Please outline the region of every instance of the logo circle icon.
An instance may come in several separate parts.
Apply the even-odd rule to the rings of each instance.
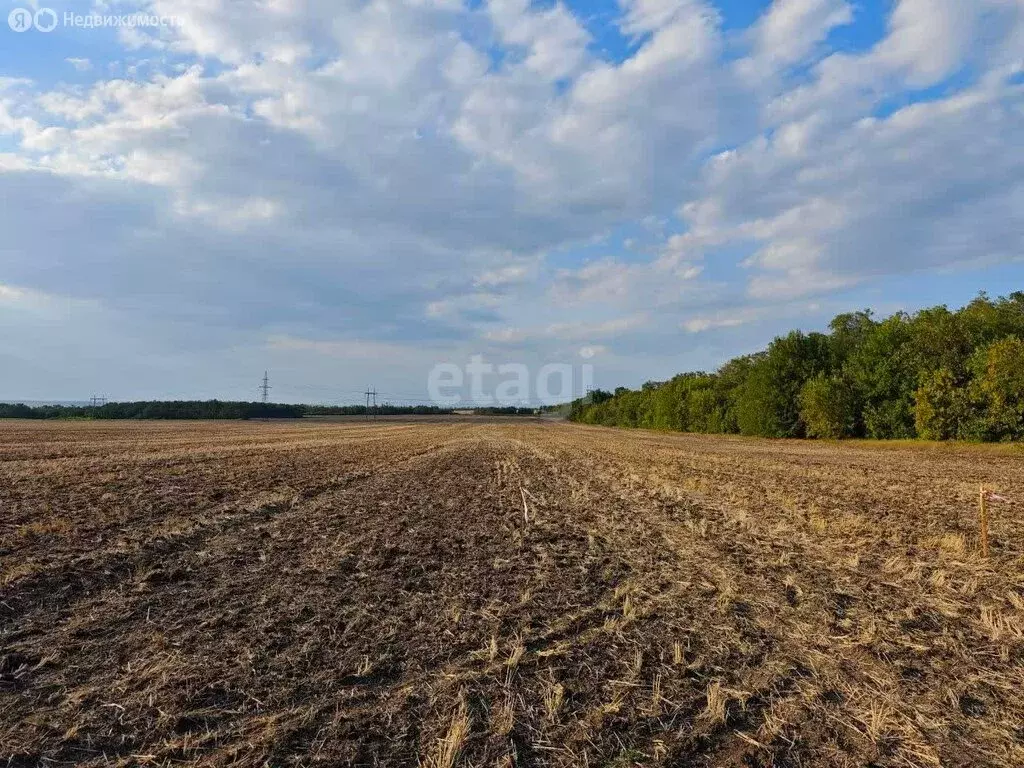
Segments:
[[[10,28],[16,32],[25,32],[32,28],[33,24],[33,15],[31,11],[21,8],[16,8],[11,10],[8,16],[8,23]]]
[[[41,32],[50,32],[57,26],[58,20],[57,13],[52,9],[44,7],[37,10],[34,15],[34,26]]]

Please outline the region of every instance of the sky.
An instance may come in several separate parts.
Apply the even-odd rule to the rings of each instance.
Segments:
[[[266,369],[275,401],[360,403],[368,386],[392,403],[424,401],[436,366],[525,364],[530,379],[513,400],[536,401],[545,365],[569,366],[573,389],[637,385],[688,370],[713,370],[730,357],[755,351],[789,329],[822,330],[836,313],[870,307],[881,315],[1024,289],[1024,0],[357,0],[104,0],[96,3],[5,1],[8,24],[0,26],[0,399],[48,400],[194,398],[253,399]],[[476,396],[459,389],[462,399],[491,398],[501,377],[497,372]]]

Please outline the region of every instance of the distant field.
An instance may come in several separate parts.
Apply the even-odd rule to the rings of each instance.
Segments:
[[[1018,450],[821,443],[657,434],[523,420],[238,423],[0,422],[0,765],[401,765],[930,766],[1024,765],[1024,463]],[[993,509],[991,558],[976,555],[976,504],[981,481],[1013,499]]]

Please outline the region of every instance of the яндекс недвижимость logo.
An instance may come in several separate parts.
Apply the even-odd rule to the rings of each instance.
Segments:
[[[136,28],[165,27],[181,25],[181,18],[176,16],[163,16],[145,13],[113,14],[90,13],[86,14],[64,12],[62,16],[51,8],[43,7],[34,11],[26,8],[16,8],[10,11],[8,17],[9,28],[16,32],[25,32],[34,29],[44,33],[53,31],[59,24],[65,27],[86,29],[115,27]]]
[[[23,8],[15,8],[8,14],[8,23],[11,29],[16,32],[24,32],[34,28],[42,32],[50,32],[57,26],[59,19],[57,13],[52,9],[43,7],[35,11]]]

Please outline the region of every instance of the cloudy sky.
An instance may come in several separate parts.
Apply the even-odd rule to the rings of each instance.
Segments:
[[[712,369],[731,356],[755,350],[789,328],[822,329],[837,312],[871,306],[884,313],[1024,289],[1024,0],[370,0],[111,0],[93,5],[51,0],[39,20],[52,31],[0,29],[0,398],[44,399],[201,397],[252,398],[265,368],[279,401],[355,401],[369,384],[395,402],[426,398],[427,373],[435,363],[469,361],[592,364],[597,386],[635,385],[688,369]],[[42,5],[4,0],[11,24]],[[125,15],[142,12],[162,23],[128,26]]]

